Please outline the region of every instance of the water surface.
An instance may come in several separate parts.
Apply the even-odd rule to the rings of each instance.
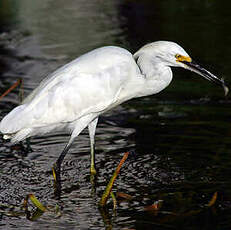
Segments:
[[[57,133],[31,139],[31,146],[34,152],[27,153],[20,147],[11,147],[9,143],[1,140],[0,155],[0,227],[4,229],[159,229],[230,229],[231,196],[230,171],[231,162],[230,125],[230,98],[225,98],[222,89],[185,70],[174,69],[174,79],[170,86],[158,95],[132,100],[101,117],[96,134],[96,163],[99,172],[95,192],[90,182],[89,169],[89,141],[87,129],[79,136],[65,159],[63,170],[63,192],[60,202],[53,198],[53,181],[51,168],[70,136],[64,133]],[[149,42],[159,40],[169,40],[176,41],[185,48],[192,57],[215,74],[226,79],[230,84],[230,21],[230,3],[226,1],[144,1],[96,1],[70,0],[66,1],[56,0],[33,1],[27,0],[2,0],[0,4],[0,71],[1,75],[0,88],[2,93],[19,78],[23,78],[23,91],[25,97],[49,73],[71,60],[88,51],[104,45],[118,45],[134,52],[143,45]],[[108,212],[102,213],[96,206],[105,187],[123,154],[127,150],[136,152],[124,165],[114,188],[114,192],[122,192],[132,196],[132,201],[120,202],[116,216],[109,205]],[[53,207],[58,204],[61,210],[61,216],[56,218],[53,212],[46,213],[35,221],[30,221],[26,217],[13,215],[11,211],[20,211],[24,197],[31,192],[43,203]],[[19,88],[0,101],[1,118],[20,103]],[[159,212],[147,212],[146,207],[159,200],[164,200]],[[217,191],[217,199],[212,208],[207,206]]]

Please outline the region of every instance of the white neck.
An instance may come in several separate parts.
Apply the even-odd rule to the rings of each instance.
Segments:
[[[143,85],[137,97],[150,95],[158,93],[168,86],[170,83],[172,79],[172,72],[170,67],[166,65],[162,62],[158,61],[158,58],[152,58],[148,55],[142,54],[144,55],[139,56],[137,62],[137,63],[144,78]]]

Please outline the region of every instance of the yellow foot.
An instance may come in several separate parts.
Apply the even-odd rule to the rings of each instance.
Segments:
[[[93,167],[92,168],[91,166],[90,171],[91,176],[95,176],[97,173],[96,169]]]
[[[52,172],[54,180],[54,182],[55,184],[57,180],[56,173],[56,167],[57,169],[56,163],[55,163],[52,168]]]
[[[90,173],[90,181],[92,185],[92,194],[96,195],[95,194],[96,188],[95,189],[96,183],[96,175],[97,173],[94,167],[92,168],[91,166]]]
[[[61,181],[60,172],[60,168],[56,166],[58,165],[55,163],[52,168],[52,170],[54,181],[53,188],[54,186],[54,196],[59,199],[61,194]]]

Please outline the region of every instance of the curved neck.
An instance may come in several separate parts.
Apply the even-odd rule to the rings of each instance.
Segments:
[[[158,93],[168,86],[170,83],[172,79],[172,73],[171,68],[162,62],[159,61],[158,57],[154,58],[152,56],[152,58],[148,55],[142,54],[144,55],[139,56],[137,60],[137,64],[139,67],[141,72],[144,77],[144,81],[142,90],[141,91],[141,96],[145,96]]]

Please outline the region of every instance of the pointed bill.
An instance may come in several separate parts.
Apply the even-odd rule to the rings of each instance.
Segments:
[[[222,86],[224,90],[225,96],[228,94],[229,90],[229,89],[226,85],[223,79],[220,79],[210,72],[195,62],[190,58],[190,62],[189,60],[178,60],[181,62],[185,64],[187,69],[188,69],[200,75],[206,79],[212,82],[213,82],[218,85]]]

